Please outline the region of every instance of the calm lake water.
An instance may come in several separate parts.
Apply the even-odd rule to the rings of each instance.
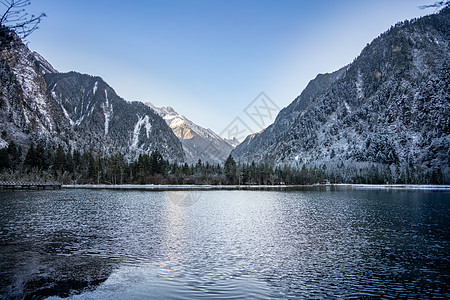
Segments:
[[[246,191],[151,192],[95,190],[61,190],[57,191],[0,191],[0,298],[42,296],[88,299],[203,298],[306,298],[335,297],[346,298],[377,297],[389,298],[408,297],[434,297],[449,298],[450,260],[450,196],[450,192],[359,190],[283,192]]]

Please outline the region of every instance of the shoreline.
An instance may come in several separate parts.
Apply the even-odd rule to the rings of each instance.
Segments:
[[[88,184],[86,185],[62,185],[62,189],[98,189],[121,190],[161,191],[218,191],[222,190],[229,191],[238,190],[261,191],[291,191],[314,190],[341,190],[345,189],[360,190],[372,190],[376,189],[381,190],[406,190],[441,191],[450,191],[450,185],[422,185],[400,184],[378,184],[326,184],[304,185],[156,185],[152,184],[144,185],[135,185],[131,184],[117,185],[96,185]]]

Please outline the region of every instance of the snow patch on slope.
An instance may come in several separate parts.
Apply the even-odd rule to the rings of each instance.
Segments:
[[[36,52],[32,52],[32,55],[37,62],[38,62],[40,66],[41,72],[43,75],[51,73],[59,73],[49,62],[38,53]]]
[[[184,115],[178,114],[172,107],[167,107],[157,108],[150,106],[153,109],[164,119],[171,129],[176,130],[177,128],[186,127],[190,129],[194,134],[199,136],[204,139],[209,140],[223,140],[222,138],[210,129],[207,129],[200,126],[188,119]]]
[[[65,116],[69,121],[71,126],[73,127],[75,123],[70,117],[67,111],[63,105],[61,103],[61,107]],[[52,93],[54,93],[53,90]]]
[[[169,115],[163,117],[166,122],[167,124],[168,122],[169,127],[173,129],[179,127],[184,126],[182,125],[186,124],[185,120],[181,117],[183,116],[177,116]]]
[[[356,84],[357,94],[358,99],[360,99],[364,98],[363,82],[362,75],[359,69],[358,72]]]
[[[1,138],[0,139],[0,149],[2,149],[8,147],[8,142],[7,142]]]
[[[348,113],[351,113],[352,111],[348,103],[346,103],[348,102],[344,100],[344,104],[346,108]]]
[[[143,116],[142,118],[138,116],[138,121],[135,126],[133,132],[133,136],[131,146],[132,149],[138,149],[139,137],[141,130],[141,128],[144,126],[146,130],[146,137],[150,139],[151,126],[152,128],[148,115]]]
[[[112,114],[113,114],[113,107],[111,103],[111,106],[109,102],[107,90],[105,90],[105,94],[106,102],[101,106],[103,110],[105,119],[104,130],[104,134],[107,135],[109,131],[109,126]],[[89,107],[89,104],[88,105]]]
[[[96,81],[93,88],[93,95],[95,95],[98,88],[98,81]]]
[[[43,131],[53,131],[53,123],[49,113],[49,109],[45,95],[42,91],[38,75],[35,71],[33,62],[29,59],[24,47],[20,49],[17,55],[18,59],[16,63],[13,65],[12,70],[18,81],[21,85],[22,91],[23,89],[24,100],[28,105],[30,107],[31,111],[25,111],[25,115],[24,116],[28,124],[31,122],[30,117],[33,110],[39,112],[42,116],[39,121],[43,122],[39,125]],[[29,112],[30,116],[27,116]]]
[[[82,117],[78,119],[75,123],[76,126],[79,126],[84,119],[85,116],[83,115]]]

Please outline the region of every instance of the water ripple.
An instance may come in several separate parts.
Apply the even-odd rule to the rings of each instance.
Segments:
[[[414,191],[322,191],[284,192],[214,191],[196,192],[193,205],[179,205],[173,199],[184,199],[187,192],[151,192],[70,190],[66,191],[0,191],[0,236],[0,296],[11,298],[56,296],[86,299],[127,298],[211,299],[256,298],[370,298],[427,297],[448,298],[449,266],[449,193]]]

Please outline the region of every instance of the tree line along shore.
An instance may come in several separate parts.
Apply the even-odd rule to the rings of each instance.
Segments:
[[[347,183],[360,184],[448,184],[440,171],[428,171],[414,166],[401,168],[394,165],[371,163],[363,163],[359,165],[346,165],[344,161],[337,165],[277,165],[268,161],[260,162],[236,162],[231,155],[223,164],[210,164],[200,160],[195,164],[172,162],[163,158],[158,149],[149,154],[142,154],[133,160],[127,160],[123,154],[104,155],[87,150],[82,152],[75,150],[66,152],[62,147],[52,148],[47,148],[40,144],[36,145],[32,144],[25,154],[20,147],[11,142],[8,146],[0,149],[0,181],[16,180],[27,181],[54,181],[66,184],[103,184],[110,185],[139,184],[198,185],[290,185],[333,184]]]

